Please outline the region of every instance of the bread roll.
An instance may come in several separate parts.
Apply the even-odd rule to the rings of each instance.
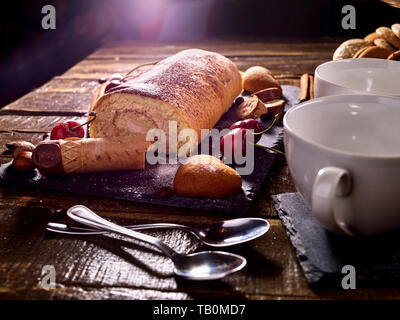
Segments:
[[[270,70],[264,67],[260,66],[252,66],[245,71],[243,75],[243,89],[249,92],[253,93],[264,89],[271,88],[281,88],[280,84],[273,76]]]
[[[182,129],[193,129],[197,134],[199,139],[201,129],[211,129],[228,109],[236,97],[242,90],[240,72],[233,62],[220,54],[197,49],[190,49],[182,51],[159,62],[133,79],[114,88],[102,96],[93,107],[97,117],[95,121],[91,123],[89,133],[91,137],[127,136],[137,133],[146,133],[153,128],[160,128],[166,133],[168,142],[169,121],[173,120],[177,122],[178,135]],[[178,148],[186,142],[178,142]],[[197,143],[193,142],[192,148],[197,147]]]
[[[219,159],[209,155],[200,154],[189,158],[178,169],[174,179],[174,190],[176,194],[184,196],[202,197],[221,198],[230,196],[238,193],[241,189],[242,182],[241,177],[234,169],[226,165]]]

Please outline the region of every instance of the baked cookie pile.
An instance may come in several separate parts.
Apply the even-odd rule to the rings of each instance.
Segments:
[[[376,58],[394,60],[400,60],[400,24],[396,23],[391,26],[391,28],[384,26],[379,27],[373,32],[369,34],[363,39],[358,38],[345,41],[336,49],[333,55],[333,60],[352,58]]]

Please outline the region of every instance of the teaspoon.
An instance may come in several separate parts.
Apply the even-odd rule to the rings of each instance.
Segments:
[[[141,230],[152,229],[173,228],[183,230],[191,233],[208,246],[221,247],[231,246],[246,242],[257,238],[266,233],[269,229],[269,224],[267,220],[260,218],[238,218],[215,223],[199,229],[178,224],[166,223],[162,223],[146,224],[126,226],[124,227],[133,230]],[[108,233],[108,231],[100,231],[95,229],[70,226],[60,223],[49,222],[46,228],[49,231],[59,233],[77,235],[95,235]]]
[[[206,251],[189,254],[180,254],[168,246],[159,239],[139,232],[128,229],[113,223],[102,218],[84,206],[78,205],[72,207],[67,210],[67,215],[76,222],[101,230],[105,230],[127,236],[147,243],[155,246],[171,259],[174,264],[174,271],[176,275],[191,280],[213,280],[220,279],[232,273],[240,270],[245,266],[247,262],[245,258],[241,256],[227,252],[211,251]]]

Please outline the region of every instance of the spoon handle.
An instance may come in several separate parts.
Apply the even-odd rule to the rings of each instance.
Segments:
[[[72,226],[69,226],[65,224],[59,223],[49,222],[46,227],[47,230],[53,232],[66,234],[81,235],[98,235],[110,233],[109,231],[103,231],[93,228],[84,228]],[[169,223],[156,223],[152,224],[144,224],[132,225],[122,226],[131,230],[137,230],[162,229],[180,229],[185,231],[190,232],[196,236],[198,235],[190,228],[182,225]]]
[[[67,210],[67,215],[75,221],[85,225],[93,227],[97,229],[110,231],[130,237],[150,244],[158,248],[166,255],[172,259],[177,253],[172,249],[166,245],[160,240],[154,237],[131,230],[128,229],[106,220],[102,218],[96,214],[88,208],[82,205],[77,205],[72,207]]]

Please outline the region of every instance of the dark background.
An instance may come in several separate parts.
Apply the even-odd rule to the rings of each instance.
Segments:
[[[327,39],[337,37],[346,38],[363,37],[383,25],[387,26],[400,21],[400,10],[378,0],[343,1],[339,0],[144,0],[50,0],[42,1],[16,0],[1,7],[0,14],[0,41],[0,108],[36,87],[41,85],[52,77],[63,72],[89,54],[107,40],[123,38],[151,41],[186,41],[190,40],[247,38],[268,41],[277,41],[284,38],[293,41],[303,41],[323,37]],[[44,30],[41,26],[42,15],[41,8],[48,3],[56,7],[56,30]],[[341,8],[347,4],[355,5],[356,11],[356,30],[344,30],[341,26],[342,17]]]

